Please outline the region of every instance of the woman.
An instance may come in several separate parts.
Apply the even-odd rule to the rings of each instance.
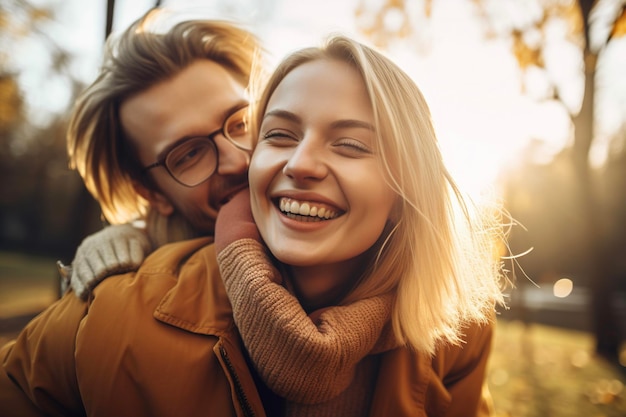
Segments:
[[[427,105],[418,89],[406,74],[381,54],[346,37],[334,37],[323,48],[304,49],[287,58],[273,74],[259,104],[259,138],[249,168],[252,220],[245,192],[223,207],[216,226],[216,247],[220,268],[238,329],[260,379],[261,393],[266,387],[278,396],[266,397],[266,406],[278,415],[430,415],[463,416],[486,415],[491,411],[488,395],[483,385],[496,303],[502,303],[499,262],[494,255],[500,229],[487,217],[472,217],[441,159]]]
[[[198,379],[209,368],[216,375],[204,383],[218,385],[222,369],[227,376],[233,398],[238,397],[238,407],[255,415],[262,410],[268,415],[481,416],[492,412],[483,379],[489,354],[495,304],[501,302],[499,264],[494,255],[500,228],[488,217],[471,216],[442,162],[427,107],[417,87],[398,67],[375,51],[341,36],[319,49],[305,49],[284,60],[270,80],[258,108],[259,139],[252,158],[249,174],[251,205],[243,192],[221,208],[216,227],[216,252],[230,304],[224,305],[222,288],[211,278],[200,280],[201,273],[211,273],[212,251],[194,248],[195,254],[181,253],[193,244],[168,245],[149,257],[136,275],[110,279],[96,288],[94,299],[78,331],[77,370],[80,381],[91,381],[80,389],[83,396],[102,384],[90,361],[97,357],[102,369],[129,349],[135,359],[118,378],[138,372],[157,372],[140,388],[148,390],[164,369]],[[208,340],[162,327],[150,317],[138,321],[136,288],[151,288],[151,300],[161,301],[153,318],[184,329],[207,332]],[[118,347],[116,335],[123,330],[129,334],[150,325],[141,340],[160,340],[143,349],[140,341]],[[145,396],[153,411],[192,405],[196,399],[191,393],[183,405],[170,400],[155,409],[159,396]],[[112,299],[136,312],[126,316],[108,307]],[[144,349],[160,359],[156,368],[142,355]],[[160,310],[172,300],[184,301],[172,311]],[[179,262],[174,269],[166,265],[173,253]],[[215,404],[224,404],[224,397],[209,399]],[[239,334],[247,350],[238,350]],[[231,305],[236,328],[230,324]],[[167,354],[171,348],[186,354]],[[202,317],[209,308],[211,321]]]

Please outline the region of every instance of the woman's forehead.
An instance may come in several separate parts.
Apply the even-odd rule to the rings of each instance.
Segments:
[[[278,110],[286,110],[307,116],[315,111],[336,112],[338,117],[351,119],[371,121],[373,117],[370,101],[363,81],[359,73],[350,64],[334,59],[318,59],[300,65],[291,70],[278,84],[270,96],[265,111],[266,113]]]

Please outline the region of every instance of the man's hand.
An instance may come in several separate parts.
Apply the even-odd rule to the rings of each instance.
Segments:
[[[108,276],[131,271],[138,269],[145,258],[152,250],[149,238],[144,231],[129,224],[109,226],[98,232],[85,238],[78,248],[72,264],[70,286],[78,297],[85,299],[96,285]]]

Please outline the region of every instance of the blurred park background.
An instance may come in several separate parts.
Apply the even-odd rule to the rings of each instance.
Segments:
[[[510,293],[509,309],[501,312],[489,379],[499,416],[626,416],[626,77],[626,1],[620,0],[195,0],[150,1],[146,0],[1,0],[0,13],[0,343],[14,335],[26,321],[58,297],[57,259],[68,264],[83,237],[105,226],[99,208],[83,186],[78,175],[67,167],[64,132],[74,98],[96,75],[106,34],[119,32],[150,8],[159,5],[181,11],[190,16],[234,19],[259,34],[276,63],[289,50],[319,42],[327,32],[343,32],[380,47],[415,79],[429,102],[444,156],[461,185],[478,199],[488,194],[500,198],[517,223],[511,227],[510,253],[525,255],[507,262],[516,286]]]

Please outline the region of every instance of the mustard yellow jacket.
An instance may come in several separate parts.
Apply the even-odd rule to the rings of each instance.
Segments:
[[[90,300],[82,302],[70,292],[33,320],[14,341],[0,348],[0,416],[95,416],[122,417],[265,416],[260,397],[244,356],[241,339],[233,322],[231,309],[218,271],[214,249],[209,239],[203,238],[163,246],[146,259],[139,271],[107,279],[96,288]],[[487,391],[482,389],[485,370],[491,342],[492,327],[469,328],[464,346],[443,349],[433,358],[400,348],[383,354],[370,416],[452,416],[465,417],[490,415],[490,403]]]

